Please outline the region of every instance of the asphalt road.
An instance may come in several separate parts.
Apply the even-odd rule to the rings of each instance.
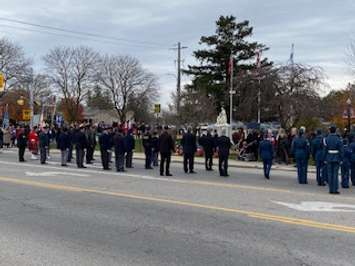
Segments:
[[[36,160],[18,164],[15,151],[0,153],[0,265],[204,265],[355,265],[355,189],[344,191],[338,196],[328,195],[327,188],[315,186],[314,174],[310,176],[310,185],[302,186],[296,183],[296,173],[279,171],[272,172],[271,181],[264,180],[260,170],[246,169],[230,169],[231,178],[219,178],[216,172],[207,172],[197,165],[197,175],[185,175],[180,164],[172,165],[173,178],[160,177],[157,170],[143,171],[143,161],[136,161],[134,169],[122,174],[102,171],[99,162],[86,169],[76,169],[73,164],[68,168],[59,167],[58,155],[53,155],[48,165],[41,165]]]

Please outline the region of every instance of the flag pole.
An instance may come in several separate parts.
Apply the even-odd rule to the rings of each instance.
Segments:
[[[235,91],[233,89],[233,77],[234,71],[233,66],[234,68],[234,62],[232,54],[231,53],[229,63],[230,81],[230,125],[232,125],[233,119],[233,96],[235,93]]]
[[[256,64],[257,68],[258,82],[258,95],[257,99],[258,103],[258,108],[257,121],[260,126],[261,120],[261,79],[260,75],[261,59],[261,50],[257,50],[257,60]]]

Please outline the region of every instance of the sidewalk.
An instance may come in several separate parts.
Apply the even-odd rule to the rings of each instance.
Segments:
[[[263,165],[262,162],[254,162],[238,161],[234,159],[230,159],[229,162],[229,167],[235,168],[254,169],[263,169]],[[287,165],[274,164],[272,167],[273,170],[286,171],[291,172],[295,172],[298,170],[297,169],[293,164]],[[173,155],[171,161],[173,163],[183,163],[183,158],[184,157],[180,156]],[[135,153],[133,159],[136,160],[145,160],[145,156],[144,153],[137,153],[139,152]],[[202,157],[195,157],[195,164],[201,165],[205,165],[204,158]],[[311,173],[316,173],[316,170],[314,166],[309,166],[308,172]],[[5,153],[10,152],[17,152],[17,149],[11,149],[7,150],[7,149],[2,151]],[[51,149],[50,152],[52,154],[59,154],[60,152],[56,149]],[[99,158],[100,157],[99,152],[100,151],[96,151],[95,156]],[[218,164],[218,158],[214,158],[215,165],[217,162]],[[75,150],[74,153],[75,155]]]

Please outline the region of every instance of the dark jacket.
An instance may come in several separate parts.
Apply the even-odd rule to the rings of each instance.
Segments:
[[[159,138],[157,136],[153,136],[151,140],[151,143],[153,152],[159,152]]]
[[[99,143],[101,150],[106,150],[106,151],[111,149],[113,145],[113,140],[111,136],[111,135],[106,132],[107,133],[102,133],[99,138]]]
[[[152,150],[152,137],[150,133],[148,132],[144,134],[142,143],[145,151]]]
[[[132,134],[128,134],[127,137],[126,135],[124,140],[125,142],[126,151],[129,152],[133,152],[131,151],[135,149],[135,140]]]
[[[20,133],[19,134],[17,138],[17,146],[20,148],[25,148],[27,145],[27,140],[28,142],[26,134],[23,132],[22,132]]]
[[[213,154],[215,146],[215,141],[211,134],[208,133],[207,135],[201,137],[199,141],[199,144],[203,147],[205,154]]]
[[[197,151],[196,136],[191,133],[186,133],[185,135],[184,133],[182,140],[181,139],[181,144],[183,149],[183,153],[188,154],[193,154]]]
[[[218,137],[217,141],[217,145],[218,151],[219,156],[225,157],[229,156],[230,152],[230,149],[232,145],[231,142],[230,138],[226,136],[220,136],[222,137]]]
[[[260,142],[259,146],[259,150],[260,156],[262,160],[272,160],[273,158],[273,146],[270,140],[264,140]]]
[[[124,137],[122,134],[123,133],[116,133],[114,136],[113,141],[115,150],[115,154],[119,154],[121,155],[125,153],[126,151]]]
[[[165,131],[160,135],[158,143],[159,148],[159,152],[163,154],[170,154],[175,151],[175,147],[174,142],[171,136],[168,132]]]
[[[71,143],[70,142],[70,138],[68,133],[66,132],[60,132],[57,139],[57,148],[62,151],[70,148]]]
[[[41,148],[48,147],[49,145],[49,137],[48,133],[42,132],[40,132],[39,135],[39,147]]]
[[[76,148],[79,149],[86,149],[88,145],[87,140],[87,139],[84,133],[79,130],[75,133],[75,140]]]

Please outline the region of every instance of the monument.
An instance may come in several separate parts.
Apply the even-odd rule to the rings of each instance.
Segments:
[[[217,118],[217,120],[215,126],[217,130],[218,135],[221,136],[222,132],[224,131],[226,132],[226,136],[229,136],[230,138],[231,132],[231,126],[227,121],[227,115],[225,109],[222,107],[221,111]]]

